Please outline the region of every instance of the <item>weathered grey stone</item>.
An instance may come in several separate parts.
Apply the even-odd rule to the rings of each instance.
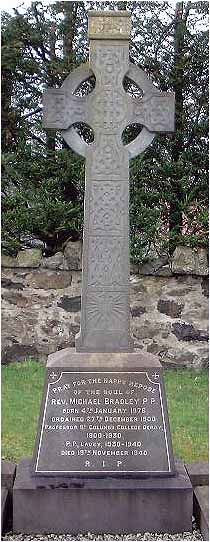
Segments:
[[[186,464],[185,467],[187,471],[191,481],[193,487],[200,486],[208,486],[209,484],[209,462],[207,461],[194,461],[194,462]]]
[[[154,341],[148,345],[147,348],[147,352],[155,354],[160,354],[158,353],[162,352],[166,353],[167,351],[167,349],[164,349],[163,345],[158,344],[156,341]]]
[[[196,329],[192,326],[194,325],[183,322],[180,323],[176,322],[172,324],[173,332],[179,340],[186,341],[190,341],[194,340],[199,341],[208,341],[209,337],[208,333],[204,331]]]
[[[18,252],[17,259],[17,265],[20,267],[32,268],[36,268],[40,266],[42,256],[42,252],[40,248],[30,248],[32,249],[23,250]]]
[[[143,323],[145,324],[137,324],[133,326],[133,335],[139,339],[142,339],[154,337],[158,332],[158,324],[154,324],[152,325],[146,322],[148,322],[147,320]]]
[[[65,296],[61,297],[60,301],[58,304],[58,306],[68,312],[77,312],[81,310],[81,298],[80,296],[74,297],[70,297]]]
[[[194,307],[193,308],[189,307],[189,306],[182,311],[182,320],[190,324],[196,325],[196,328],[200,323],[200,321],[205,322],[205,327],[208,327],[209,311],[207,307],[203,307],[199,306],[195,301]]]
[[[167,291],[167,295],[171,297],[182,297],[191,293],[191,291],[190,287],[182,288],[177,287],[176,289],[169,290]]]
[[[33,344],[37,351],[35,359],[45,361],[49,353],[69,345],[74,346],[75,342],[75,329],[71,330],[71,324],[80,324],[80,316],[79,307],[81,288],[81,271],[73,271],[71,284],[62,289],[51,289],[51,278],[49,278],[47,269],[37,269],[32,272],[39,275],[41,271],[47,275],[46,285],[48,289],[39,288],[28,285],[28,270],[19,268],[15,269],[4,268],[2,275],[3,280],[2,297],[2,348],[5,356],[8,351],[6,358],[10,361],[17,359],[13,346],[20,345],[20,354],[24,345],[26,348],[23,353],[25,357],[34,357],[36,353],[31,351],[31,344]],[[182,320],[193,325],[196,330],[203,330],[207,334],[208,322],[206,318],[208,310],[208,300],[202,293],[201,284],[202,278],[183,275],[180,283],[177,277],[138,276],[131,278],[131,331],[140,336],[135,338],[135,346],[146,351],[148,347],[157,352],[162,362],[175,367],[186,366],[196,368],[206,367],[208,363],[208,341],[198,341],[194,339],[189,341],[178,340],[173,332],[171,324],[177,321],[158,311],[157,306],[159,299],[168,299],[176,303],[185,305],[182,315]],[[48,326],[48,320],[58,322],[58,326],[52,327]],[[140,316],[132,316],[132,310],[137,314]],[[140,338],[141,328],[143,328],[142,338]],[[142,310],[146,306],[146,313]],[[66,271],[59,272],[65,275]],[[59,284],[63,281],[58,278]]]
[[[207,276],[209,273],[207,255],[206,249],[199,248],[193,249],[189,247],[181,246],[176,248],[172,258],[172,269],[173,273],[186,274],[191,274],[203,276]]]
[[[62,289],[70,286],[71,282],[71,274],[67,271],[59,271],[41,270],[38,272],[32,272],[27,275],[26,280],[27,284],[31,287],[35,288],[52,289]]]
[[[67,264],[66,260],[62,252],[59,252],[54,255],[50,257],[46,258],[42,258],[41,263],[41,267],[49,269],[58,270],[68,270],[69,268]]]
[[[195,360],[195,356],[194,353],[186,352],[188,353],[183,353],[177,352],[172,350],[172,351],[166,353],[166,354],[162,360],[163,364],[163,366],[170,368],[188,367],[192,367],[196,368]],[[198,367],[199,369],[199,364]]]
[[[161,257],[159,257],[144,264],[139,266],[139,274],[142,275],[146,275],[167,276],[172,276],[172,272],[170,267],[168,263],[168,257],[159,258]]]
[[[17,259],[14,257],[9,256],[4,254],[2,254],[1,257],[1,265],[2,267],[11,268],[17,267]]]
[[[160,299],[157,306],[158,311],[169,316],[173,318],[180,318],[181,314],[182,314],[182,310],[184,307],[184,305],[183,304],[179,304],[173,301]]]
[[[1,487],[4,487],[10,490],[12,490],[14,480],[15,476],[16,469],[16,465],[14,462],[5,460],[1,460]]]
[[[2,299],[5,299],[10,303],[17,306],[21,307],[25,307],[32,304],[30,298],[28,298],[22,295],[22,294],[15,291],[9,291],[11,290],[2,293]]]
[[[197,523],[201,531],[204,541],[209,541],[209,486],[197,486],[194,490],[193,508],[193,512]]]
[[[131,293],[134,292],[135,294],[139,292],[144,293],[146,293],[146,289],[144,284],[143,281],[142,277],[140,277],[136,275],[137,276],[131,276],[130,279],[131,289]]]
[[[171,368],[178,368],[183,367],[192,368],[196,370],[200,370],[202,368],[208,367],[208,353],[206,349],[203,353],[201,350],[194,348],[190,351],[189,349],[184,349],[180,350],[172,348],[165,353],[160,352],[160,358],[163,366]]]
[[[69,241],[66,245],[64,250],[64,254],[68,267],[69,270],[81,270],[82,268],[82,243],[80,240],[75,242]]]
[[[203,278],[202,281],[201,286],[202,288],[202,292],[204,296],[208,298],[209,296],[209,278]]]
[[[2,288],[8,288],[20,290],[19,289],[23,290],[24,286],[21,282],[15,282],[10,279],[2,278],[1,284],[2,282]]]
[[[146,312],[146,308],[141,306],[136,305],[131,307],[131,311],[132,317],[139,317]]]
[[[176,463],[177,475],[169,478],[125,479],[92,479],[88,478],[80,479],[69,479],[65,477],[31,476],[31,464],[29,459],[24,458],[18,466],[14,490],[14,532],[23,534],[48,533],[71,533],[75,534],[79,532],[110,533],[120,533],[161,532],[174,533],[186,531],[191,533],[192,525],[193,492],[191,484],[183,465]]]
[[[8,518],[9,500],[9,490],[5,487],[3,487],[1,491],[1,532],[3,535],[5,531],[7,526]]]
[[[154,275],[157,276],[167,277],[172,276],[172,273],[170,265],[167,265],[163,266],[159,269],[155,271]]]
[[[69,146],[86,157],[86,180],[84,233],[83,254],[83,270],[81,324],[80,333],[76,339],[76,351],[104,352],[133,351],[133,342],[130,336],[129,307],[129,257],[128,236],[129,226],[128,211],[129,189],[129,159],[145,150],[154,138],[155,133],[173,131],[174,127],[174,97],[172,93],[160,92],[140,69],[129,63],[129,33],[125,35],[123,41],[120,31],[114,32],[115,38],[112,42],[106,42],[114,34],[108,33],[100,27],[100,34],[104,39],[96,39],[90,31],[90,64],[79,68],[67,77],[60,89],[48,89],[44,96],[44,127],[60,130],[62,135]],[[83,121],[87,123],[94,131],[95,136],[94,143],[90,146],[81,142],[73,127],[74,123]],[[126,126],[134,122],[142,123],[143,129],[135,141],[123,147],[121,136]],[[91,73],[95,73],[96,81],[94,92],[82,97],[75,96],[74,92],[80,83],[87,79]],[[134,99],[127,95],[122,85],[125,74],[140,86],[143,92],[143,97]],[[65,253],[69,268],[73,268],[66,246]],[[110,14],[119,22],[121,13]],[[129,14],[124,12],[124,20],[129,22]],[[97,13],[96,27],[101,15]],[[88,24],[92,25],[91,13]],[[109,24],[113,24],[111,16]],[[111,80],[108,74],[112,73]]]

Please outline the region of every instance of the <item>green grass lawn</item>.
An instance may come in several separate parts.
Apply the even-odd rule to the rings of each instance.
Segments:
[[[22,456],[32,456],[34,445],[43,387],[45,371],[45,367],[32,361],[17,363],[2,367],[2,458],[18,461]],[[196,460],[208,460],[208,370],[196,371],[185,369],[180,370],[168,370],[164,372],[173,443],[174,455],[188,462]]]

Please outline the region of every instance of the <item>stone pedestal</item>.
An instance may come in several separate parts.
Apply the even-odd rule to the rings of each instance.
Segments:
[[[14,532],[26,534],[45,533],[69,533],[73,534],[89,532],[98,533],[118,533],[155,532],[179,533],[192,530],[192,517],[193,495],[192,487],[188,476],[182,464],[176,464],[176,475],[168,478],[129,479],[121,478],[92,479],[88,478],[68,478],[60,476],[40,477],[32,477],[30,471],[30,460],[24,459],[18,466],[13,493],[13,518]]]
[[[68,348],[49,356],[47,366],[46,378],[34,459],[33,471],[35,475],[47,476],[56,475],[95,477],[120,476],[126,477],[171,476],[175,473],[162,370],[159,360],[156,356],[139,352],[125,353],[82,353]]]
[[[155,356],[139,352],[127,353],[77,353],[72,349],[68,348],[49,356],[37,439],[33,461],[26,459],[19,464],[13,492],[14,512],[14,531],[24,533],[76,533],[89,531],[94,533],[151,532],[159,531],[173,533],[191,530],[193,495],[191,483],[182,463],[174,464],[161,365]]]

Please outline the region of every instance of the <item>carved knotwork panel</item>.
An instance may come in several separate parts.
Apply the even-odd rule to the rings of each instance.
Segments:
[[[118,91],[117,89],[111,88],[112,89],[107,89],[99,93],[92,97],[93,111],[91,119],[93,126],[100,127],[102,131],[109,131],[109,133],[118,132],[119,128],[122,123],[126,124],[128,116],[128,112],[127,101],[126,97],[123,92]]]
[[[88,244],[88,277],[87,281],[89,286],[97,288],[102,288],[107,287],[116,289],[120,286],[126,285],[128,278],[127,248],[126,239],[123,237],[94,237],[90,236]]]
[[[89,208],[88,213],[89,219],[88,228],[91,233],[97,233],[97,235],[104,235],[102,234],[111,235],[121,235],[125,226],[127,226],[128,212],[128,184],[123,182],[104,181],[103,183],[93,181],[90,185],[89,192]]]
[[[136,100],[136,104],[134,101],[133,118],[133,122],[136,122],[142,124],[152,132],[166,132],[173,131],[174,125],[174,96],[169,94],[165,93],[154,92],[154,95],[149,97]]]
[[[128,155],[120,140],[118,140],[114,135],[99,133],[95,132],[95,140],[98,142],[91,145],[89,156],[87,156],[87,178],[95,180],[128,180],[129,171],[128,168]]]
[[[97,84],[100,91],[107,90],[113,88],[117,90],[123,87],[123,80],[125,73],[128,69],[128,45],[108,45],[106,46],[93,43],[91,47],[90,56],[90,60],[91,68],[96,76]]]

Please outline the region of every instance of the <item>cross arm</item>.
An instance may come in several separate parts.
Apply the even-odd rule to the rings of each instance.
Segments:
[[[147,128],[151,132],[174,132],[174,120],[175,110],[174,95],[173,93],[163,92],[162,93],[157,90],[153,92],[150,96],[141,98],[132,99],[133,105],[133,109],[131,118],[131,122],[141,124]]]
[[[87,105],[89,100],[88,96],[79,96],[74,94],[75,91],[81,83],[88,79],[92,74],[88,63],[74,70],[65,80],[61,88],[55,89],[50,88],[45,91],[43,97],[43,127],[47,129],[62,130],[66,130],[73,124],[79,122],[87,122],[88,118],[88,107]]]
[[[131,117],[130,122],[141,124],[151,132],[173,132],[175,128],[175,96],[173,92],[160,92],[154,85],[145,73],[145,72],[133,64],[130,64],[129,69],[126,75],[137,84],[143,93],[143,98],[130,98],[132,105],[130,109],[131,113]]]
[[[67,129],[73,124],[79,122],[85,122],[87,114],[87,96],[81,97],[70,95],[62,88],[58,89],[47,89],[44,94],[43,99],[43,127],[47,129],[53,129],[58,130]]]

